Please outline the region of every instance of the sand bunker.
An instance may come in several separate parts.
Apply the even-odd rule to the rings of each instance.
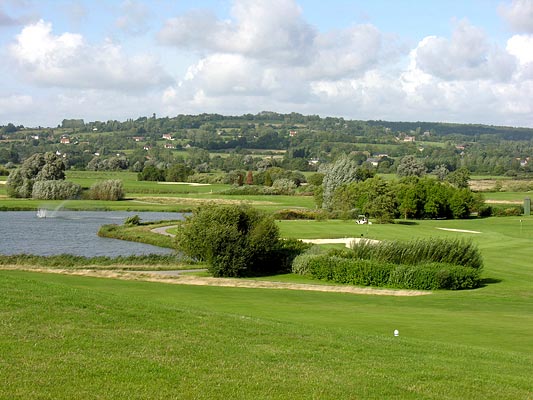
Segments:
[[[167,185],[179,185],[198,186],[209,186],[212,184],[204,183],[198,183],[180,182],[158,182],[158,184]]]
[[[371,239],[361,238],[355,238],[346,238],[324,239],[300,239],[303,243],[322,244],[344,244],[347,248],[351,248],[352,243],[357,243],[363,240],[372,243],[377,243],[380,241]]]
[[[438,228],[436,229],[447,231],[457,232],[466,233],[478,234],[483,233],[479,231],[467,230],[460,229],[444,228]]]

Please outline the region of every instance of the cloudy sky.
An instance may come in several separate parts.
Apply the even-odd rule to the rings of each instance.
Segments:
[[[533,127],[533,0],[328,0],[70,0],[0,0],[0,124],[11,122],[28,126],[56,126],[64,118],[83,118],[87,121],[135,118],[140,116],[212,113],[238,115],[263,111],[294,112],[367,120],[438,121]]]

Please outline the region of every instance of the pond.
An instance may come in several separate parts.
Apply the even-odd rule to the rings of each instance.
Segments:
[[[46,218],[38,217],[37,212],[25,211],[0,212],[0,254],[9,255],[15,254],[54,255],[63,253],[90,257],[97,256],[107,256],[111,257],[120,256],[150,254],[171,254],[172,250],[146,244],[98,237],[97,233],[101,225],[108,224],[121,224],[130,216],[139,215],[142,222],[183,219],[183,214],[179,213],[157,212],[104,212],[82,211],[68,211],[46,212]]]

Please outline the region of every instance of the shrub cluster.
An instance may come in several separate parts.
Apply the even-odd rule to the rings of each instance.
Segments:
[[[369,286],[382,286],[399,288],[427,290],[432,289],[449,289],[453,290],[474,288],[480,285],[480,274],[483,264],[481,256],[476,246],[470,240],[431,238],[426,240],[419,239],[407,242],[387,242],[373,243],[369,241],[361,241],[353,245],[352,249],[332,250],[325,254],[303,254],[295,258],[292,269],[294,273],[339,283]]]
[[[283,209],[276,211],[273,215],[276,220],[322,220],[328,218],[328,212],[322,209],[318,210],[302,209]]]
[[[106,180],[93,184],[90,189],[89,197],[94,200],[104,200],[115,201],[123,199],[125,194],[124,192],[123,185],[121,180]]]
[[[519,216],[523,215],[524,211],[522,206],[504,207],[498,207],[493,205],[492,207],[491,205],[491,215],[494,216]]]
[[[266,186],[252,185],[244,185],[242,186],[234,186],[222,192],[222,194],[229,195],[279,195],[280,193],[276,190],[271,187]]]
[[[43,200],[63,200],[77,198],[81,192],[81,186],[72,182],[60,180],[46,180],[42,181],[36,181],[33,186],[32,191],[32,198]]]

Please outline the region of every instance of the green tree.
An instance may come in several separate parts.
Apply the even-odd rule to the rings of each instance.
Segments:
[[[210,205],[197,209],[178,229],[176,238],[177,248],[188,256],[207,262],[209,271],[216,277],[235,277],[267,274],[276,272],[279,267],[278,252],[280,248],[279,229],[271,216],[250,207],[240,206],[222,206]]]
[[[409,155],[402,158],[397,168],[397,175],[401,177],[413,176],[417,176],[419,177],[423,176],[426,172],[426,168],[422,162],[418,160],[412,155]]]
[[[418,184],[418,180],[415,182],[405,182],[399,183],[396,187],[396,195],[398,204],[398,208],[400,213],[405,219],[410,218],[418,218],[420,215],[421,206],[423,202],[420,195],[419,190],[417,190]]]
[[[448,175],[449,173],[449,171],[446,166],[447,165],[441,164],[437,166],[436,166],[434,170],[432,172],[437,178],[440,181],[444,181]]]
[[[37,181],[65,180],[65,165],[62,159],[53,153],[49,152],[44,154],[40,153],[36,153],[24,161],[21,167],[11,172],[6,183],[7,194],[12,197],[27,198],[31,197],[34,183]]]
[[[169,167],[166,173],[165,177],[167,182],[186,182],[188,177],[193,174],[192,169],[186,165],[182,163],[175,163]]]
[[[271,187],[273,183],[272,177],[268,171],[265,172],[264,182],[264,186]]]
[[[324,167],[323,171],[324,175],[323,182],[323,200],[322,207],[325,209],[331,210],[333,206],[333,196],[336,189],[344,184],[357,181],[361,181],[369,177],[372,174],[370,170],[360,169],[356,162],[345,155],[343,155],[333,163]]]
[[[458,188],[467,188],[469,184],[470,177],[470,173],[468,169],[464,167],[462,167],[450,173],[447,177],[447,181],[449,182],[453,185]]]
[[[449,202],[450,208],[453,218],[457,218],[461,219],[470,217],[471,209],[474,204],[474,198],[473,194],[470,190],[466,188],[452,190],[454,194],[450,197]]]
[[[138,180],[143,181],[165,181],[165,171],[156,167],[157,166],[151,165],[145,165],[142,171],[138,173]]]

